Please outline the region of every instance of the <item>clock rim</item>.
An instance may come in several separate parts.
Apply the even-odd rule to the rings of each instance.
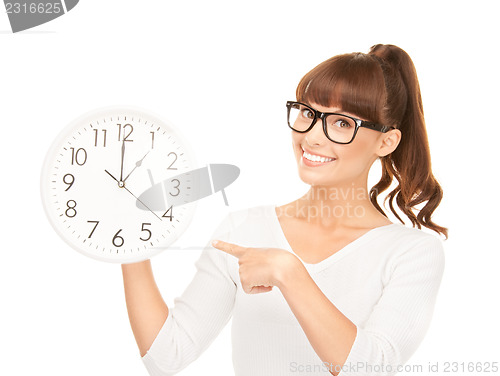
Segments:
[[[140,254],[134,254],[136,257],[120,258],[109,258],[88,252],[76,242],[71,241],[67,235],[60,230],[47,201],[49,198],[49,178],[51,163],[53,161],[58,149],[71,133],[78,127],[82,125],[82,122],[91,117],[95,117],[108,114],[112,111],[129,111],[134,113],[143,115],[149,119],[160,122],[170,128],[184,148],[184,152],[188,154],[193,165],[192,170],[200,168],[194,151],[190,144],[180,130],[169,121],[152,111],[133,105],[109,105],[111,106],[100,107],[86,112],[75,118],[59,131],[46,153],[42,166],[40,177],[40,191],[42,204],[45,214],[48,219],[51,226],[63,241],[81,254],[93,259],[109,263],[118,264],[124,264],[135,263],[148,260],[172,246],[185,232],[193,220],[197,206],[197,201],[192,202],[182,205],[189,207],[188,217],[184,221],[184,226],[182,230],[178,231],[171,237],[172,241],[167,246],[155,247],[146,247],[147,256]]]

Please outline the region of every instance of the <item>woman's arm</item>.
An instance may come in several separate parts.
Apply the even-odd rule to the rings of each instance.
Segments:
[[[328,367],[333,375],[339,374],[334,369],[340,370],[348,356],[356,336],[356,326],[333,305],[318,287],[298,258],[296,262],[291,263],[286,273],[280,273],[277,285],[298,321],[315,352]]]
[[[372,376],[374,367],[380,370],[377,375],[394,375],[397,371],[397,367],[402,366],[409,359],[423,339],[431,320],[435,301],[444,270],[444,253],[440,239],[427,237],[392,258],[388,269],[392,270],[390,279],[368,318],[364,321],[362,326],[356,325],[343,315],[323,293],[310,276],[304,266],[296,256],[285,250],[273,248],[248,248],[225,242],[212,243],[215,247],[238,258],[239,262],[241,283],[244,291],[248,293],[268,292],[274,286],[279,288],[306,335],[311,345],[322,361],[334,375],[349,376]]]
[[[363,325],[355,325],[330,302],[309,275],[301,263],[287,269],[279,274],[278,286],[305,333],[311,345],[332,374],[344,376],[368,376],[374,373],[373,369],[377,369],[377,375],[387,376],[396,374],[399,367],[405,364],[421,343],[430,324],[436,299],[444,269],[444,254],[441,241],[436,238],[428,238],[415,244],[392,259],[389,267],[392,271],[390,279],[384,288],[382,294]]]
[[[130,322],[134,336],[140,351],[141,357],[146,354],[167,318],[169,310],[155,282],[150,260],[131,264],[122,264],[122,270],[127,308]]]
[[[274,285],[279,288],[300,324],[313,348],[323,362],[328,363],[329,367],[342,366],[350,351],[356,336],[356,326],[333,305],[323,293],[312,279],[304,266],[296,256],[282,249],[266,248],[251,248],[243,247],[230,243],[219,241],[211,244],[215,247],[238,258],[240,267],[239,272],[243,290],[251,294],[269,292]]]
[[[305,333],[311,345],[322,361],[326,364],[332,374],[337,375],[336,369],[340,370],[347,358],[354,342],[357,331],[356,326],[344,315],[333,304],[323,293],[316,284],[300,261],[297,259],[291,262],[287,272],[280,273],[277,281],[277,285]]]

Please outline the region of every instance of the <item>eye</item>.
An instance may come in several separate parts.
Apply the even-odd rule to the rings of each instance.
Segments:
[[[336,120],[335,125],[336,126],[339,128],[348,128],[352,126],[346,119],[344,119],[340,118]]]
[[[307,119],[313,119],[314,117],[314,113],[310,110],[306,108],[305,108],[301,111],[302,117],[303,117]]]

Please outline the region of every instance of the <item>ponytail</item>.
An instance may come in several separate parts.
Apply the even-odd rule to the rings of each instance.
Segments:
[[[442,189],[431,170],[431,159],[425,123],[420,89],[415,68],[411,59],[406,52],[396,46],[378,44],[371,48],[369,54],[378,61],[383,72],[386,89],[386,101],[382,115],[383,124],[395,125],[401,132],[402,136],[399,146],[390,154],[381,158],[382,174],[380,181],[370,189],[370,201],[381,213],[386,215],[377,203],[377,196],[391,185],[394,176],[399,185],[389,193],[384,202],[388,199],[390,208],[399,221],[404,223],[394,209],[394,199],[401,210],[410,220],[412,224],[420,229],[424,226],[448,238],[448,229],[437,225],[431,219],[432,214],[441,201],[443,194]],[[416,216],[413,210],[414,206],[426,202]]]

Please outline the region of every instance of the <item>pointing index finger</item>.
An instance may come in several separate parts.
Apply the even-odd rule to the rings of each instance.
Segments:
[[[212,243],[213,247],[239,258],[245,253],[245,247],[238,246],[238,245],[218,240],[214,240]]]

